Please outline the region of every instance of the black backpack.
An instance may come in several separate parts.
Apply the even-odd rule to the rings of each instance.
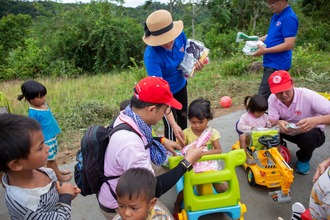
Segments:
[[[103,183],[105,182],[107,183],[114,198],[116,199],[116,195],[109,185],[108,180],[119,178],[119,176],[110,176],[108,177],[104,175],[104,158],[105,154],[111,135],[117,131],[122,130],[126,130],[134,132],[140,136],[130,125],[126,123],[122,123],[114,127],[112,123],[108,128],[102,127],[104,126],[93,125],[88,128],[81,141],[81,149],[79,149],[76,155],[77,163],[74,168],[74,175],[75,181],[77,185],[81,190],[81,194],[85,196],[98,193]]]

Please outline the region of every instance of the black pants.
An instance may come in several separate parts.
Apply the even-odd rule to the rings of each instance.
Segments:
[[[172,108],[173,115],[175,120],[177,123],[181,128],[183,130],[187,128],[187,115],[188,103],[187,84],[181,89],[181,90],[174,94],[173,95],[175,99],[179,101],[182,105],[182,109],[181,110],[177,110]],[[167,117],[163,117],[164,129],[164,136],[169,139],[174,141],[176,140],[173,129],[172,128],[166,118]]]
[[[268,82],[268,80],[271,74],[277,70],[273,68],[264,67],[264,70],[262,79],[259,86],[258,93],[260,95],[261,95],[267,100],[271,93],[270,90]]]
[[[293,136],[288,135],[280,133],[282,139],[283,138],[293,143],[298,144],[296,145],[300,148],[296,153],[296,155],[299,161],[304,162],[306,162],[310,160],[312,156],[314,150],[322,145],[325,141],[325,135],[323,131],[321,129],[317,128],[313,128],[313,129],[305,133],[300,134]]]

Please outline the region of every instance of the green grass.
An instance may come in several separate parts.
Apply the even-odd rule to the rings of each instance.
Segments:
[[[136,82],[145,75],[145,70],[136,66],[125,71],[118,73],[99,74],[94,76],[84,76],[76,78],[45,78],[36,79],[46,86],[48,92],[47,97],[47,101],[58,121],[62,130],[59,140],[62,150],[76,150],[79,146],[79,142],[84,130],[91,124],[97,124],[108,125],[112,119],[119,111],[119,105],[122,100],[129,99],[133,94],[133,88]],[[189,102],[201,96],[207,98],[211,101],[213,109],[221,110],[219,103],[221,97],[227,95],[232,98],[234,107],[243,106],[244,96],[256,94],[261,79],[262,71],[256,72],[250,72],[250,62],[256,61],[255,58],[239,56],[228,60],[211,60],[210,64],[205,66],[204,70],[196,73],[195,77],[189,79],[188,86]],[[318,69],[311,67],[308,73],[304,75],[294,76],[296,86],[305,87],[318,91],[329,92],[330,85],[329,64],[325,59],[318,62],[314,60]],[[0,82],[0,90],[6,94],[12,107],[14,113],[26,115],[29,104],[25,101],[20,102],[16,99],[20,92],[20,85],[24,82],[20,80],[14,80],[15,81]],[[161,124],[156,126],[156,133],[161,133],[162,128]],[[329,54],[326,54],[322,57],[329,58]],[[319,68],[321,66],[325,67],[322,69]],[[328,65],[320,65],[325,63]]]

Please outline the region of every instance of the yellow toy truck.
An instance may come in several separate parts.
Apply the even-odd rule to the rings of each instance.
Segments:
[[[250,186],[260,185],[265,186],[268,188],[281,188],[280,190],[271,192],[269,194],[276,203],[287,203],[291,201],[290,188],[294,178],[293,174],[293,170],[287,163],[290,159],[290,154],[287,148],[283,146],[280,146],[280,141],[278,129],[267,129],[269,130],[257,131],[253,131],[250,135],[251,142],[249,147],[247,147],[248,151],[248,156],[252,158],[255,162],[255,164],[250,164],[244,163],[243,166],[247,172],[247,180]],[[233,150],[241,149],[238,140],[232,147]]]

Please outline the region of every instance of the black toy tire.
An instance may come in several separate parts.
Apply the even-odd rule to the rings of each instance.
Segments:
[[[254,175],[251,169],[249,167],[247,170],[247,180],[250,186],[255,186],[256,184]]]

